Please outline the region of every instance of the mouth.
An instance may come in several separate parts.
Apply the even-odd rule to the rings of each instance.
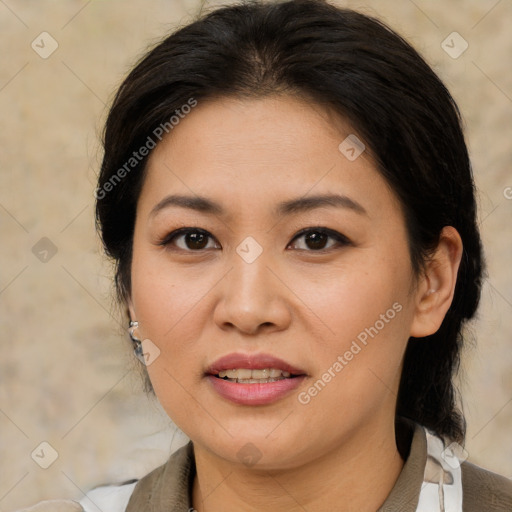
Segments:
[[[232,382],[243,384],[270,383],[286,379],[291,379],[308,375],[305,371],[281,359],[269,354],[254,354],[232,353],[220,358],[206,369],[205,375]]]
[[[239,406],[260,406],[269,405],[291,396],[292,392],[298,388],[308,376],[306,372],[276,357],[265,354],[231,354],[218,360],[206,370],[205,376],[212,389],[218,396]]]

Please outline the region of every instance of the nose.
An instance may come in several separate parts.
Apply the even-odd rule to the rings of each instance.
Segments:
[[[269,332],[284,330],[289,326],[291,319],[290,302],[286,299],[290,291],[279,277],[279,271],[269,258],[264,256],[265,250],[256,260],[249,263],[234,252],[231,269],[220,283],[219,290],[220,296],[214,311],[214,321],[222,330],[235,329],[246,334],[253,335],[263,331]]]

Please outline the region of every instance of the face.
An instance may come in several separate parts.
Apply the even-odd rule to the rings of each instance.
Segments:
[[[362,436],[378,435],[379,429],[392,427],[402,358],[414,318],[414,278],[410,261],[405,224],[400,205],[365,150],[360,156],[343,142],[351,133],[350,127],[319,106],[296,98],[278,96],[250,100],[220,99],[199,103],[152,152],[138,205],[134,236],[130,312],[140,325],[138,333],[153,354],[148,370],[156,395],[171,419],[199,446],[228,461],[240,462],[245,455],[259,460],[263,468],[294,467]],[[271,375],[263,369],[274,369],[275,381],[258,381]],[[252,383],[227,380],[223,377],[258,380]],[[214,376],[232,368],[247,370]]]

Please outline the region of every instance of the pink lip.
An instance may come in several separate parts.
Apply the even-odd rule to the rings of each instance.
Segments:
[[[262,405],[274,402],[284,397],[301,384],[306,377],[306,372],[280,359],[268,354],[238,354],[234,353],[223,357],[214,362],[206,371],[206,377],[217,393],[224,398],[241,405]],[[275,368],[290,372],[295,377],[267,383],[240,383],[232,382],[216,377],[219,372],[228,369],[242,369],[240,368],[251,369]]]
[[[215,375],[224,370],[233,369],[257,369],[274,368],[283,370],[295,375],[303,375],[307,373],[303,370],[295,367],[281,359],[280,359],[268,354],[247,354],[233,353],[222,357],[213,363],[205,372],[210,375]]]

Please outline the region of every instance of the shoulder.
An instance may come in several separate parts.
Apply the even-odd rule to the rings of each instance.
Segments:
[[[85,512],[100,512],[104,511],[113,512],[123,512],[126,510],[129,500],[138,481],[139,480],[132,480],[125,483],[117,485],[108,485],[96,487],[88,492],[79,502]]]
[[[171,455],[166,463],[158,467],[138,481],[128,503],[127,512],[139,512],[143,510],[159,510],[162,503],[173,504],[173,510],[191,510],[191,491],[195,474],[195,464],[193,442],[189,441],[186,445],[182,446]]]
[[[189,442],[172,453],[167,462],[154,469],[143,477],[115,485],[104,485],[93,488],[79,502],[85,512],[119,512],[148,510],[149,500],[163,495],[173,497],[168,499],[171,503],[174,499],[181,503],[188,503],[188,489],[191,484],[190,477],[193,473],[192,471],[195,467],[193,459],[193,446],[191,440]]]
[[[461,464],[463,493],[463,498],[464,512],[482,511],[484,506],[487,512],[503,512],[512,510],[512,480],[475,465],[466,461]]]

